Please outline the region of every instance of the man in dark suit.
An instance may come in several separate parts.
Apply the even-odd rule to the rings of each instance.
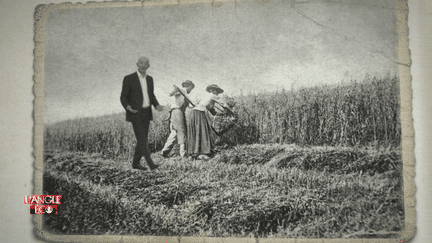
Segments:
[[[150,155],[150,152],[148,148],[148,136],[150,121],[153,120],[151,106],[153,105],[157,111],[162,111],[164,107],[159,104],[154,94],[153,78],[145,73],[150,66],[148,58],[143,56],[139,58],[137,63],[138,71],[124,77],[120,99],[122,105],[126,111],[126,121],[131,122],[132,124],[133,130],[137,140],[132,166],[135,169],[145,170],[147,169],[140,164],[140,159],[144,156],[145,160],[152,171],[158,167],[153,161]]]

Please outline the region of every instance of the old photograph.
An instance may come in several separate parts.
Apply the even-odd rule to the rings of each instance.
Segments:
[[[166,1],[65,3],[38,6],[35,10],[35,135],[36,161],[41,172],[35,174],[35,184],[42,195],[60,195],[61,199],[54,209],[42,210],[36,220],[38,236],[53,241],[95,240],[99,235],[112,242],[122,242],[128,239],[144,239],[149,242],[206,242],[212,239],[235,239],[241,242],[284,242],[289,239],[308,239],[312,242],[335,239],[384,242],[408,241],[414,236],[415,226],[412,210],[412,142],[409,79],[410,58],[407,46],[406,1],[382,0],[375,1],[265,0],[245,1]]]

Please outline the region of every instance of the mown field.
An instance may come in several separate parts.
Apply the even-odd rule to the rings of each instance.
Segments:
[[[226,97],[238,116],[237,125],[221,137],[213,136],[216,142],[215,157],[208,161],[181,160],[174,150],[171,158],[162,158],[156,153],[151,156],[163,166],[153,172],[133,171],[130,164],[135,144],[135,139],[130,124],[124,121],[124,113],[100,117],[69,120],[45,126],[44,144],[45,150],[44,194],[62,194],[63,202],[59,208],[59,214],[46,216],[45,225],[53,231],[68,234],[194,235],[207,236],[302,237],[331,238],[395,238],[404,226],[404,214],[401,152],[400,148],[401,128],[399,120],[398,90],[398,77],[366,77],[364,81],[329,87],[318,87]],[[151,152],[160,151],[168,134],[168,124],[162,121],[167,114],[156,112],[149,137]]]
[[[181,160],[177,158],[164,159],[155,154],[154,158],[164,162],[160,170],[149,172],[132,170],[129,163],[106,159],[97,154],[90,155],[85,153],[47,151],[44,181],[45,194],[61,194],[63,198],[58,214],[47,216],[46,225],[58,232],[69,234],[106,234],[231,236],[280,237],[311,237],[342,238],[397,237],[404,225],[404,215],[400,175],[402,167],[399,153],[394,151],[370,149],[355,149],[347,147],[320,147],[306,148],[293,145],[273,145],[242,145],[222,151],[209,161]]]

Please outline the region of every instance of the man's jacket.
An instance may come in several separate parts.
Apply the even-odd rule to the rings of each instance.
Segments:
[[[131,74],[124,77],[120,99],[122,105],[126,111],[126,121],[133,122],[137,121],[141,116],[143,111],[142,106],[143,108],[143,94],[142,89],[139,78],[137,72]],[[147,86],[147,90],[149,97],[150,103],[150,107],[152,106],[156,107],[159,104],[154,94],[153,78],[147,74],[146,78]],[[138,113],[134,114],[125,109],[129,104],[133,110],[138,110]],[[153,118],[152,113],[151,111],[149,119],[152,120]]]

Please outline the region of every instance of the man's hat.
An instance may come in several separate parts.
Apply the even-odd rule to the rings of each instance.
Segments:
[[[182,87],[186,88],[186,87],[190,86],[194,87],[195,86],[192,81],[188,80],[187,80],[182,83]]]
[[[213,92],[211,91],[215,90],[219,93],[223,93],[225,91],[216,85],[209,85],[206,89],[207,92]]]

